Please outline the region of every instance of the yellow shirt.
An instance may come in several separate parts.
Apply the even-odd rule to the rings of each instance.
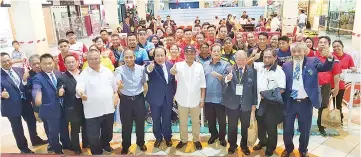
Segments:
[[[113,72],[115,68],[114,67],[114,66],[109,58],[104,58],[106,57],[101,56],[100,63],[107,68]],[[83,65],[82,69],[84,70],[87,66],[88,68],[88,61],[86,61]]]

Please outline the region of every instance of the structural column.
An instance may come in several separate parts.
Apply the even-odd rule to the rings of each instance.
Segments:
[[[141,19],[146,20],[146,6],[147,0],[137,0],[136,4],[137,8],[138,15]]]
[[[205,8],[205,0],[199,0],[199,8]]]
[[[357,0],[356,3],[355,14],[353,30],[352,40],[352,44],[353,48],[360,52],[361,48],[361,0]]]
[[[116,30],[119,25],[118,7],[118,5],[117,0],[103,0],[103,2],[105,13],[105,20],[109,25],[111,29]]]
[[[33,54],[39,54],[50,53],[48,44],[46,30],[43,16],[44,18],[42,7],[41,0],[11,0],[11,10],[13,22],[13,26],[16,32],[15,36],[16,40],[20,42],[21,50],[29,56]]]
[[[160,4],[160,0],[153,0],[153,5],[154,3],[153,7],[154,5],[154,10],[153,10],[155,17],[157,17],[159,9],[160,11],[161,9]]]
[[[283,1],[283,16],[278,15],[282,21],[281,24],[282,31],[282,35],[286,35],[288,33],[292,33],[297,24],[298,10],[298,0],[287,0]]]
[[[244,0],[244,6],[247,7],[251,7],[253,2],[253,0]]]

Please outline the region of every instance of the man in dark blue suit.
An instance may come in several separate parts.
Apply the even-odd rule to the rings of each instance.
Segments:
[[[322,56],[327,56],[326,62],[322,63],[318,58],[312,57],[305,57],[305,53],[308,49],[305,43],[297,42],[291,45],[291,54],[294,60],[283,64],[283,70],[286,76],[286,89],[283,94],[283,98],[285,105],[285,113],[283,121],[284,131],[283,138],[286,150],[282,153],[281,157],[289,157],[294,148],[293,140],[294,132],[294,122],[297,114],[300,134],[300,140],[299,151],[301,157],[307,157],[307,148],[309,140],[311,124],[312,124],[312,115],[313,107],[320,108],[321,104],[321,95],[318,80],[318,72],[323,72],[331,70],[333,65],[334,59],[332,54],[328,51]]]
[[[226,111],[228,116],[228,141],[230,144],[228,151],[229,154],[233,154],[237,150],[237,146],[238,122],[240,119],[241,123],[241,133],[242,137],[240,145],[242,150],[245,155],[250,155],[250,151],[247,145],[248,129],[250,125],[251,113],[253,114],[253,119],[255,113],[257,102],[258,104],[257,81],[257,72],[251,66],[247,65],[247,53],[242,50],[236,52],[235,56],[235,60],[236,64],[227,70],[227,73],[222,81],[223,83],[223,90],[224,90],[221,104],[227,107]]]
[[[54,71],[54,63],[52,55],[48,54],[43,54],[40,58],[40,62],[42,71],[36,74],[33,79],[33,87],[32,94],[35,105],[39,106],[39,117],[48,124],[49,132],[49,143],[52,149],[57,154],[63,154],[62,149],[70,149],[70,141],[69,137],[68,126],[65,119],[61,99],[60,101],[57,86],[57,81],[61,74],[59,71]],[[59,140],[59,132],[62,143],[63,146],[60,145]]]
[[[11,59],[8,53],[1,53],[1,111],[1,115],[8,118],[11,124],[12,130],[18,147],[22,153],[35,153],[29,149],[28,146],[26,137],[24,135],[24,130],[22,125],[22,121],[21,117],[23,117],[27,124],[31,141],[33,146],[42,145],[48,142],[43,140],[38,136],[36,129],[36,121],[31,104],[27,103],[25,99],[25,93],[24,86],[27,82],[27,75],[24,76],[24,69],[20,68],[12,67]]]
[[[171,121],[171,117],[173,100],[176,89],[176,85],[174,75],[170,75],[170,70],[173,66],[173,64],[169,62],[165,61],[166,57],[166,50],[163,48],[156,48],[155,51],[154,58],[155,60],[148,65],[147,64],[146,73],[148,74],[149,80],[148,90],[146,98],[147,101],[150,105],[151,114],[153,122],[153,132],[156,139],[155,144],[154,142],[154,147],[159,147],[163,139],[164,138],[168,147],[172,146],[171,136],[172,138]]]

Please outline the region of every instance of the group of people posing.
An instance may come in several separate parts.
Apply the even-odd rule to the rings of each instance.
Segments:
[[[281,156],[288,157],[293,151],[294,122],[297,116],[299,126],[300,136],[299,154],[303,157],[307,156],[307,149],[309,140],[313,108],[319,109],[318,123],[321,134],[326,136],[325,128],[321,126],[320,119],[323,109],[327,108],[330,96],[335,97],[337,108],[341,109],[345,84],[339,77],[342,69],[355,69],[352,57],[343,52],[343,42],[336,39],[332,44],[334,53],[330,51],[331,39],[326,36],[319,37],[318,48],[313,48],[313,39],[307,38],[300,42],[292,43],[287,36],[268,36],[267,31],[256,34],[248,33],[245,43],[242,33],[230,33],[225,26],[208,25],[194,35],[191,29],[178,28],[175,35],[168,33],[162,42],[150,29],[138,29],[136,34],[129,33],[125,39],[113,33],[110,38],[105,30],[100,31],[101,36],[94,39],[94,44],[87,48],[77,40],[73,30],[66,33],[67,39],[59,40],[58,45],[60,52],[56,57],[48,53],[41,55],[33,55],[28,58],[30,69],[15,67],[11,55],[5,52],[1,53],[1,114],[9,119],[18,147],[22,153],[33,153],[28,147],[22,126],[21,117],[27,122],[33,146],[48,143],[38,137],[36,131],[36,120],[43,121],[49,144],[48,151],[62,154],[64,149],[72,150],[77,154],[82,154],[81,148],[90,148],[92,154],[102,154],[104,150],[108,152],[114,151],[109,143],[113,137],[114,112],[118,105],[122,127],[122,154],[128,154],[131,143],[132,124],[135,122],[136,143],[143,152],[147,150],[144,139],[144,124],[147,111],[145,104],[149,103],[155,139],[154,147],[159,147],[164,140],[167,147],[173,147],[171,121],[173,104],[177,104],[180,130],[180,140],[176,146],[177,150],[182,148],[188,144],[188,119],[190,115],[194,145],[197,150],[203,149],[200,140],[200,114],[203,107],[211,136],[208,141],[209,145],[217,142],[225,148],[229,142],[228,154],[234,154],[237,149],[238,122],[241,121],[241,137],[240,148],[245,155],[249,155],[250,151],[247,144],[248,130],[251,120],[257,119],[259,143],[252,150],[259,150],[266,146],[265,156],[271,156],[277,145],[277,125],[283,122],[284,130],[283,138],[286,148]],[[80,147],[79,136],[82,132],[82,147]],[[69,124],[71,129],[70,134],[68,128]]]

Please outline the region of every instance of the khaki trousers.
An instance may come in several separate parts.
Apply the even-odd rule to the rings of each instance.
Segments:
[[[188,117],[189,113],[190,113],[192,125],[192,129],[193,141],[195,142],[199,141],[200,129],[200,107],[198,106],[193,108],[185,107],[178,105],[179,117],[180,122],[179,126],[180,130],[180,138],[182,142],[187,142],[188,140]]]

